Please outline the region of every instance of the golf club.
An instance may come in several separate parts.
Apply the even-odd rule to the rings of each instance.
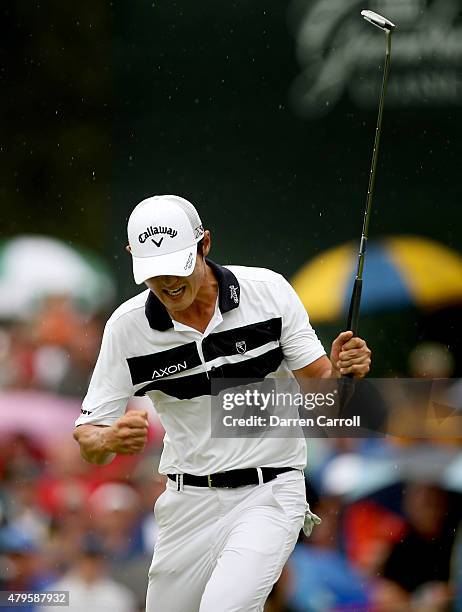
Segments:
[[[391,35],[396,25],[384,17],[372,11],[364,10],[360,13],[364,18],[375,26],[383,30],[386,35],[386,53],[379,107],[371,167],[370,172],[366,206],[364,216],[361,240],[359,249],[357,271],[354,283],[348,316],[347,329],[353,331],[353,336],[357,335],[358,327],[364,264],[369,228],[370,215],[374,188],[383,113],[389,71],[391,51]]]

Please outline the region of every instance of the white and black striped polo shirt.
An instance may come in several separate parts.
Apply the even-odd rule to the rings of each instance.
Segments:
[[[89,423],[111,425],[124,413],[128,399],[134,395],[149,395],[166,432],[160,468],[161,473],[186,473],[201,475],[248,467],[287,466],[303,469],[306,463],[306,444],[304,439],[250,438],[212,439],[210,434],[211,380],[213,376],[237,379],[244,378],[260,379],[282,375],[293,376],[291,371],[304,367],[326,353],[309,322],[308,315],[292,287],[281,275],[266,269],[235,266],[223,267],[207,260],[218,281],[219,293],[214,314],[204,334],[172,319],[161,303],[149,289],[127,301],[115,311],[106,324],[101,349],[77,425]]]

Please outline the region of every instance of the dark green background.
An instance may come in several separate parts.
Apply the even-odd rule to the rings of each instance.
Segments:
[[[214,239],[213,256],[220,262],[271,267],[289,276],[316,252],[349,239],[359,239],[377,110],[358,110],[346,96],[330,115],[312,122],[296,116],[288,103],[289,86],[300,70],[294,55],[295,43],[287,24],[287,1],[171,2],[64,3],[53,0],[41,3],[25,1],[1,3],[1,107],[3,120],[0,154],[1,237],[30,232],[44,232],[91,247],[109,258],[118,277],[121,298],[135,294],[128,257],[124,253],[126,217],[138,200],[155,193],[177,193],[196,203]],[[394,232],[428,235],[460,250],[461,192],[460,188],[462,109],[428,108],[402,110],[386,109],[371,232],[374,237]],[[405,368],[404,356],[417,338],[447,335],[456,353],[461,349],[454,343],[460,311],[456,310],[444,324],[414,312],[363,320],[362,329],[375,349],[378,368]],[[325,340],[337,330],[336,326],[320,331]],[[377,44],[383,44],[381,32],[377,30]]]

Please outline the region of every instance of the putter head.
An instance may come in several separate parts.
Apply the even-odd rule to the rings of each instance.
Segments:
[[[389,20],[375,12],[368,10],[364,10],[360,12],[364,19],[381,29],[388,32],[392,32],[396,26],[396,25]]]

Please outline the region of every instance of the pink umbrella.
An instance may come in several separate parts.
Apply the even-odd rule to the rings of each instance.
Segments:
[[[75,421],[80,414],[81,403],[79,399],[64,397],[45,392],[35,391],[12,391],[0,392],[0,437],[14,433],[22,433],[32,438],[41,444],[48,444],[54,440],[66,438],[71,439]],[[134,398],[130,403],[130,408],[147,409],[149,414],[151,439],[154,443],[159,444],[164,433],[158,418],[147,398]]]
[[[9,391],[0,393],[0,437],[14,433],[22,433],[41,443],[49,443],[56,439],[66,437],[72,438],[72,432],[74,428],[74,422],[80,413],[80,401],[76,399],[57,396],[46,392],[36,391]]]

